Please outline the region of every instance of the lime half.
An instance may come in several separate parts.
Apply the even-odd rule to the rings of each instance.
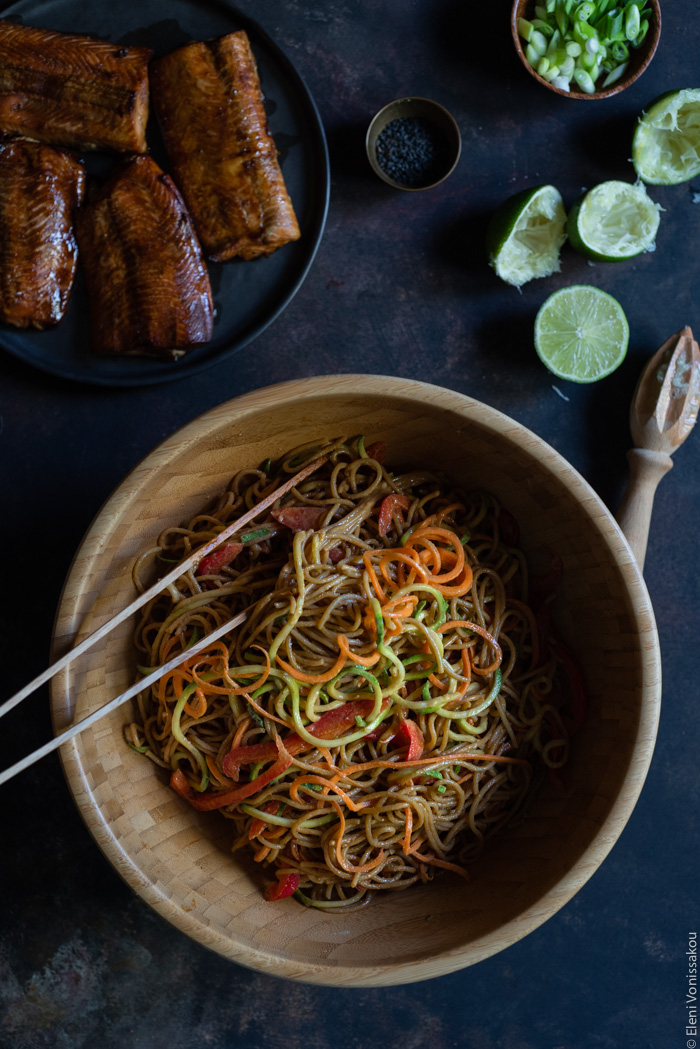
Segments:
[[[493,216],[487,234],[487,246],[490,264],[501,279],[512,285],[519,287],[534,278],[546,277],[560,270],[559,255],[565,239],[566,214],[561,195],[554,186],[545,185],[526,190],[507,199]]]
[[[634,185],[620,181],[608,181],[598,185],[583,195],[572,208],[567,221],[567,229],[570,242],[575,249],[590,259],[608,262],[614,262],[632,258],[643,252],[653,251],[660,218],[660,206],[650,199],[643,184]]]
[[[642,114],[633,137],[632,148],[632,161],[638,176],[645,182],[654,185],[673,185],[687,181],[700,174],[700,89],[694,88],[668,92],[652,102]]]
[[[560,378],[583,383],[593,382],[610,374],[620,365],[626,354],[629,336],[629,326],[621,306],[612,296],[592,286],[580,285],[562,289],[552,294],[541,307],[536,317],[534,335],[536,351],[547,368]]]

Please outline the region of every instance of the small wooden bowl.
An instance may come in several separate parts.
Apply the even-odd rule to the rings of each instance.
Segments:
[[[196,813],[171,790],[162,771],[124,745],[123,730],[132,712],[123,706],[61,748],[67,781],[89,830],[114,867],[151,907],[190,937],[235,962],[277,976],[333,986],[378,986],[418,981],[461,969],[504,949],[543,923],[570,899],[604,861],[634,808],[652,756],[660,704],[660,660],[656,628],[647,589],[626,541],[601,499],[558,453],[518,423],[466,396],[434,386],[400,378],[346,375],[289,382],[243,396],[205,414],[167,439],[127,477],[98,515],[76,555],[58,611],[54,639],[54,658],[130,602],[134,595],[130,570],[137,555],[152,546],[163,527],[185,521],[225,487],[234,471],[319,437],[360,433],[387,442],[387,460],[399,471],[411,468],[443,470],[464,487],[490,489],[519,520],[526,554],[554,548],[565,566],[553,618],[585,670],[589,707],[584,727],[574,739],[563,792],[548,782],[536,795],[526,818],[493,840],[472,867],[470,884],[447,872],[429,885],[376,896],[365,909],[334,915],[304,908],[291,899],[268,904],[260,892],[266,873],[239,852],[231,855],[231,827],[218,813]],[[123,691],[134,679],[133,625],[125,623],[51,682],[53,725],[57,732]]]
[[[659,0],[648,0],[651,10],[649,29],[643,45],[637,50],[631,49],[629,65],[624,78],[604,90],[600,90],[590,94],[580,91],[573,82],[568,92],[554,86],[535,71],[526,58],[525,50],[517,28],[519,18],[533,17],[536,0],[513,0],[511,16],[511,33],[518,56],[528,72],[539,83],[560,97],[584,100],[599,100],[614,96],[627,88],[641,76],[648,66],[655,54],[660,38],[662,20]]]

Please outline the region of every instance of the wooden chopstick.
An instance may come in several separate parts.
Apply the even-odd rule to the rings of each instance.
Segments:
[[[219,546],[223,541],[242,528],[279,498],[287,493],[327,461],[327,456],[321,456],[308,464],[239,518],[230,524],[207,544],[193,553],[147,590],[141,594],[125,608],[92,633],[0,706],[0,717],[2,717],[43,684],[100,640],[131,615]]]
[[[197,643],[179,653],[166,663],[113,699],[63,732],[35,751],[0,773],[0,786],[98,721],[154,683],[171,670],[201,652],[219,638],[239,625],[246,619],[248,612],[243,611],[208,634]]]

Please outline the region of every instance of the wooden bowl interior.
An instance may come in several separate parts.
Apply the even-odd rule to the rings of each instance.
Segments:
[[[562,97],[593,101],[611,97],[626,89],[640,77],[653,58],[659,43],[661,28],[661,17],[660,0],[648,0],[651,12],[649,29],[642,48],[630,50],[629,66],[623,79],[605,89],[588,94],[578,89],[573,83],[569,92],[557,88],[536,73],[528,61],[517,29],[518,19],[522,17],[529,19],[535,17],[534,9],[538,0],[514,0],[511,13],[511,33],[518,56],[527,70],[540,84]]]
[[[464,486],[491,489],[519,519],[525,547],[534,557],[555,548],[564,560],[564,577],[555,613],[559,628],[585,667],[590,710],[566,770],[567,788],[563,793],[547,783],[534,800],[526,820],[493,841],[473,867],[469,885],[448,873],[426,886],[377,898],[356,913],[329,914],[303,908],[290,899],[270,905],[260,895],[265,873],[237,853],[232,857],[230,825],[217,814],[197,814],[171,791],[159,769],[124,745],[122,731],[131,714],[124,707],[62,748],[65,772],[79,808],[95,839],[121,875],[156,910],[193,938],[239,963],[282,976],[339,986],[403,983],[453,971],[493,954],[538,926],[568,900],[597,868],[623,828],[639,793],[653,749],[659,705],[659,661],[655,625],[646,590],[626,544],[603,504],[568,464],[536,436],[493,410],[447,390],[399,379],[345,376],[289,383],[226,403],[174,434],[129,475],[101,511],[76,556],[61,601],[55,629],[55,656],[132,601],[131,564],[166,525],[183,522],[225,486],[235,471],[319,436],[362,433],[388,442],[388,460],[397,467],[439,467]],[[116,631],[52,683],[52,707],[56,731],[106,702],[133,682],[132,623]]]

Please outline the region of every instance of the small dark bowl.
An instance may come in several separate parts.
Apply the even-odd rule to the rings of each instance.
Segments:
[[[517,53],[528,73],[542,85],[554,93],[562,97],[584,100],[601,100],[617,94],[624,90],[637,80],[647,68],[655,53],[658,45],[661,31],[661,13],[659,0],[647,0],[651,10],[649,29],[643,46],[631,51],[628,69],[624,77],[606,89],[587,94],[579,89],[573,84],[568,92],[554,86],[536,72],[527,60],[523,43],[518,34],[518,18],[533,16],[536,0],[513,0],[511,16],[511,32]]]
[[[366,149],[369,162],[374,172],[387,184],[398,189],[410,191],[420,191],[432,188],[442,182],[454,171],[461,153],[461,137],[458,125],[450,113],[440,104],[427,98],[407,97],[393,101],[382,108],[374,117],[369,125],[366,137]],[[418,118],[430,123],[445,136],[446,150],[445,162],[438,177],[426,184],[410,185],[396,181],[384,172],[377,159],[377,140],[384,129],[392,120],[409,117]]]

